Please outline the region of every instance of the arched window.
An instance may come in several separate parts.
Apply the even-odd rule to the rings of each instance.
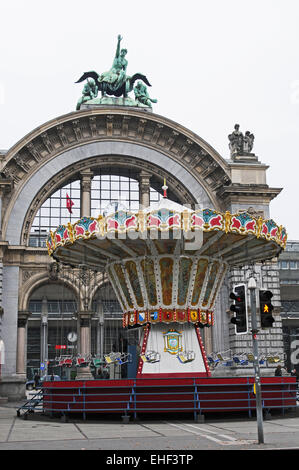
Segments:
[[[54,230],[61,224],[65,224],[70,221],[72,224],[80,218],[80,180],[77,180],[66,185],[55,192],[42,205],[37,212],[31,227],[29,242],[29,246],[44,247],[46,246],[45,242],[47,234],[50,230]],[[72,214],[68,211],[66,203],[67,199],[67,194],[75,204],[72,207]]]
[[[54,230],[61,224],[73,223],[80,219],[81,213],[81,182],[79,179],[67,184],[53,193],[42,205],[37,212],[31,227],[29,242],[29,246],[40,247],[45,247],[47,234],[50,230]],[[91,207],[91,216],[96,217],[104,212],[112,202],[119,202],[129,210],[138,210],[140,197],[139,184],[135,174],[130,174],[129,169],[127,172],[128,176],[124,176],[116,171],[115,169],[111,169],[111,173],[104,171],[94,176],[91,182],[91,193],[90,197]],[[150,189],[150,203],[159,201],[162,195],[152,187]],[[70,213],[67,207],[67,197],[69,197],[73,203]],[[157,188],[157,181],[155,185]]]

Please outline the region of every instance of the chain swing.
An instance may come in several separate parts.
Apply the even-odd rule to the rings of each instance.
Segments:
[[[153,332],[150,336],[151,340],[150,342],[149,349],[144,353],[146,354],[140,354],[140,356],[143,362],[150,363],[155,363],[160,362],[160,353],[156,350],[158,350],[158,341],[157,344],[157,348],[153,347],[156,345],[154,345]],[[145,251],[143,259],[144,263],[144,276],[146,285],[148,285],[147,258],[146,253]],[[146,295],[146,311],[149,312],[149,309],[148,298]],[[148,324],[149,331],[148,334],[150,333],[151,328],[151,324]]]
[[[98,328],[100,324],[101,329],[100,344],[101,346],[99,351],[98,348],[99,345],[97,337],[97,342],[96,353],[92,357],[92,361],[93,365],[98,372],[102,367],[105,362],[103,358],[103,353],[102,355],[103,347],[102,343],[103,339],[102,328],[104,328],[104,315],[103,302],[100,301],[99,294],[99,290],[95,290],[98,283],[98,273],[99,272],[95,271],[94,282],[94,293],[97,292],[94,296],[94,303],[96,315],[98,319]],[[101,280],[103,281],[105,273],[101,272]],[[97,331],[97,336],[99,333]]]
[[[186,331],[185,324],[183,326],[183,336],[185,347],[184,351],[179,351],[177,355],[177,357],[180,363],[185,364],[194,361],[195,357],[195,353],[193,349],[189,349],[189,336],[188,332],[191,331],[188,327]],[[180,277],[178,281],[178,285],[183,285],[185,282],[184,277],[184,273],[183,269],[179,269],[179,275]],[[182,262],[184,258],[182,255],[182,238],[180,241],[180,247],[181,251],[180,258],[180,262]]]
[[[91,275],[91,270],[85,264],[81,264],[77,267],[79,268],[78,272],[79,286],[79,305],[83,305],[84,311],[88,311],[90,302],[90,297]],[[91,353],[86,354],[82,354],[77,352],[77,356],[73,358],[76,367],[88,367],[91,362]]]
[[[195,352],[192,350],[188,348],[189,339],[188,338],[188,331],[186,332],[184,327],[184,338],[186,338],[185,342],[186,346],[185,350],[178,352],[177,357],[180,363],[185,364],[194,361],[195,357]]]
[[[61,303],[59,298],[58,300],[58,307],[60,315],[60,347],[64,346],[64,316],[63,311],[64,307],[64,303],[65,279],[66,275],[65,271],[65,267],[63,264],[62,269],[62,286],[61,284],[62,290],[61,301]],[[69,368],[72,367],[73,363],[73,359],[71,355],[67,354],[61,354],[58,358],[58,365],[61,367],[65,367]]]

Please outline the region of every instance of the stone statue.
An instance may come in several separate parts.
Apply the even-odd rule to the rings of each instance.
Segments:
[[[151,103],[157,103],[157,100],[155,99],[151,99],[149,96],[146,85],[144,85],[140,80],[134,88],[135,100],[140,103],[147,106],[151,107]]]
[[[239,129],[239,124],[235,124],[234,129],[232,133],[228,135],[230,152],[231,152],[231,156],[238,155],[243,155],[250,154],[253,148],[254,136],[250,131],[246,131],[245,136],[243,134]]]
[[[127,53],[127,49],[120,49],[120,44],[122,37],[118,34],[117,46],[115,55],[112,66],[110,70],[101,74],[94,71],[86,72],[82,75],[76,83],[79,83],[89,78],[94,80],[97,86],[99,91],[101,91],[101,96],[112,95],[118,97],[123,96],[125,99],[128,95],[128,93],[132,91],[136,80],[142,80],[146,85],[151,86],[147,79],[144,75],[137,73],[132,76],[127,76],[126,72],[128,63],[125,57]]]
[[[243,140],[243,148],[244,152],[249,153],[251,153],[253,146],[254,139],[254,135],[248,131],[246,131]]]
[[[228,136],[229,142],[230,140],[229,146],[231,153],[231,155],[237,154],[241,152],[243,148],[243,135],[241,131],[239,129],[239,124],[235,124],[234,129],[234,131]]]
[[[90,78],[91,79],[87,79],[87,83],[84,86],[82,91],[82,95],[79,99],[77,103],[76,110],[79,110],[82,104],[85,102],[97,97],[98,93],[98,87],[94,79]]]

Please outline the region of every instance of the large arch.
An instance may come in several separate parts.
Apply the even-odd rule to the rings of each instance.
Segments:
[[[74,296],[78,299],[79,295],[78,294],[78,290],[77,286],[72,283],[70,279],[66,278],[66,277],[53,280],[50,279],[47,272],[40,272],[42,273],[37,273],[29,278],[23,286],[22,290],[20,291],[19,302],[19,311],[29,311],[29,301],[34,291],[45,285],[54,284],[65,285],[69,290],[73,292]]]
[[[12,218],[8,224],[7,235],[7,239],[16,243],[19,235],[19,224],[16,232],[16,220],[23,221],[20,239],[18,243],[23,244],[27,244],[29,231],[36,213],[41,204],[54,192],[64,184],[76,178],[80,179],[80,173],[89,170],[96,175],[98,170],[105,170],[107,167],[111,173],[114,169],[118,170],[118,174],[126,174],[126,171],[135,171],[137,175],[144,170],[144,161],[131,155],[126,156],[113,154],[108,158],[103,148],[104,156],[100,155],[102,145],[100,143],[97,147],[97,156],[89,158],[87,157],[76,162],[74,152],[69,156],[74,161],[67,166],[64,166],[69,162],[68,155],[63,154],[62,169],[48,180],[49,176],[47,174],[45,180],[42,180],[39,172],[38,176],[40,188],[37,188],[35,182],[29,182],[23,189],[20,195],[20,201],[19,205],[15,205],[12,211]],[[161,190],[163,178],[166,174],[167,183],[170,187],[169,196],[172,194],[175,198],[187,204],[193,204],[200,201],[204,205],[212,206],[212,202],[208,198],[205,192],[198,187],[198,193],[192,194],[190,189],[185,188],[178,176],[168,170],[148,161],[146,165],[147,172],[161,181],[160,188],[154,188]],[[31,201],[26,212],[22,200],[24,199]],[[191,186],[193,181],[189,177]],[[113,147],[118,147],[114,142]],[[13,239],[10,234],[14,234]],[[84,148],[85,152],[89,149]],[[55,162],[57,167],[57,159]]]
[[[33,200],[41,188],[50,182],[54,187],[61,178],[65,178],[71,166],[84,167],[87,159],[92,164],[105,164],[105,161],[116,165],[123,164],[131,165],[150,172],[154,167],[161,177],[168,177],[170,186],[181,185],[180,192],[192,193],[196,202],[218,209],[223,209],[222,202],[217,193],[223,186],[231,183],[229,167],[225,160],[201,138],[178,124],[156,114],[124,108],[118,109],[101,109],[97,108],[68,114],[44,124],[26,136],[8,151],[2,163],[2,175],[14,183],[2,222],[2,236],[12,245],[22,244],[23,222]],[[35,204],[35,211],[40,202],[38,199]],[[44,198],[46,193],[42,192],[39,197]]]

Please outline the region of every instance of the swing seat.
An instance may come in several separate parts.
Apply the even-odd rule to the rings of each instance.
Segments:
[[[218,359],[219,358],[215,359],[211,356],[208,356],[209,365],[212,366],[216,367],[220,362],[220,360]]]
[[[224,361],[224,360],[223,356],[219,353],[217,355],[218,360],[222,362]]]
[[[279,356],[267,356],[266,360],[268,361],[266,362],[272,363],[276,363],[280,362],[280,360]]]
[[[128,362],[125,357],[125,355],[119,352],[117,353],[113,352],[109,354],[104,356],[105,360],[107,364],[111,364],[115,363],[122,364],[126,362]]]
[[[234,362],[239,365],[248,365],[248,360],[242,359],[238,358],[240,357],[234,356],[233,359]]]
[[[62,366],[71,367],[73,363],[72,357],[61,357],[59,360],[59,366]]]
[[[231,350],[226,350],[228,351],[221,352],[216,354],[216,355],[219,360],[221,365],[230,367],[231,366],[233,365],[233,361],[231,358]]]
[[[248,361],[253,363],[254,362],[254,358],[253,354],[249,353],[248,352],[247,357]],[[262,356],[259,360],[259,364],[261,365],[265,363],[265,358],[263,357]]]
[[[188,360],[188,356],[187,358],[183,353],[179,353],[178,356],[177,356],[180,362],[185,364],[186,363],[192,362],[195,359],[193,358],[189,358]]]
[[[110,356],[111,355],[105,355],[104,357],[107,364],[112,364],[114,362]]]
[[[186,363],[191,362],[195,359],[195,355],[193,351],[183,351],[185,352],[178,353],[177,357],[181,363]]]
[[[100,367],[103,363],[102,359],[98,358],[93,358],[92,360],[93,364],[96,368]]]
[[[129,353],[125,353],[121,354],[122,355],[116,357],[116,361],[120,364],[124,364],[128,362],[131,362],[132,360],[131,354]]]
[[[152,363],[159,362],[160,360],[160,354],[154,351],[149,351],[145,354],[140,356],[142,357],[143,362],[147,362]]]
[[[145,354],[141,354],[140,356],[141,358],[144,363],[149,362],[148,358]]]
[[[86,358],[82,357],[77,357],[76,360],[76,366],[82,367],[85,366],[85,367],[89,365],[90,361]]]

